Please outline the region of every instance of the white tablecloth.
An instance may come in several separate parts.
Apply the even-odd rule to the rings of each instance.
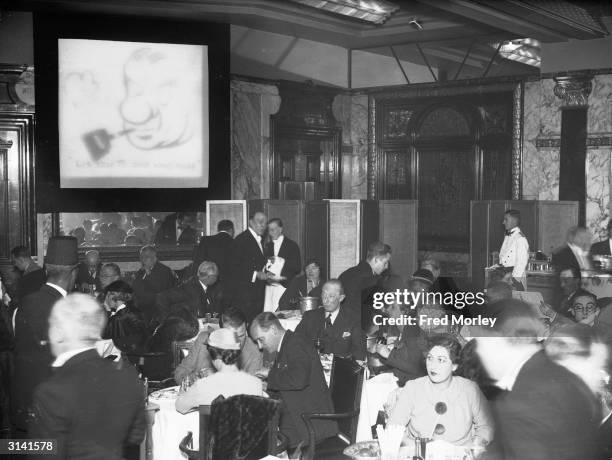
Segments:
[[[152,429],[153,451],[153,460],[184,460],[187,458],[179,451],[179,444],[190,430],[193,434],[192,450],[198,450],[199,436],[199,412],[195,411],[184,415],[175,410],[175,405],[176,397],[166,397],[158,399],[150,397],[150,401],[158,405],[160,410],[156,412],[155,419]]]
[[[364,441],[372,439],[372,435],[371,426],[375,424],[377,419],[378,411],[382,410],[385,403],[390,392],[397,388],[397,378],[391,373],[383,373],[364,381],[364,385],[362,391],[356,438],[356,442]]]

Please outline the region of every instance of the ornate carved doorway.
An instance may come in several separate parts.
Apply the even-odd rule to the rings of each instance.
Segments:
[[[471,200],[494,199],[510,199],[514,197],[513,188],[520,189],[520,150],[518,161],[512,162],[515,149],[513,134],[513,89],[487,93],[460,94],[473,88],[453,88],[457,94],[442,95],[449,88],[430,88],[430,96],[406,97],[379,95],[371,97],[374,139],[371,149],[370,168],[369,197],[381,199],[419,199],[419,250],[468,253],[469,249],[469,205]]]

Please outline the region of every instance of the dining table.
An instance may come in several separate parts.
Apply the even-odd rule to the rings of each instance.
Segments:
[[[366,368],[366,374],[362,390],[360,404],[356,437],[357,442],[371,440],[373,435],[372,431],[372,427],[376,424],[379,411],[384,411],[384,406],[390,393],[398,388],[398,380],[393,373],[388,372],[379,374],[370,378],[369,372]]]
[[[158,408],[155,414],[151,431],[152,451],[153,455],[151,460],[185,460],[185,457],[179,449],[179,445],[182,439],[191,431],[193,435],[193,445],[195,450],[198,450],[199,440],[199,413],[197,410],[186,414],[182,414],[176,410],[175,405],[179,392],[179,386],[175,386],[153,392],[149,396],[149,403],[155,404]]]

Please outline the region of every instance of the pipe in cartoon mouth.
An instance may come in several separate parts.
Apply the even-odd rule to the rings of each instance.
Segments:
[[[116,138],[120,137],[134,130],[130,129],[123,130],[114,134],[109,133],[106,129],[96,129],[98,130],[91,131],[83,135],[82,138],[93,160],[97,161],[110,152],[111,148],[111,141]]]

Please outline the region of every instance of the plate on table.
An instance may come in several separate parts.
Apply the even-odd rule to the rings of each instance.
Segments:
[[[180,386],[174,386],[176,387],[171,387],[155,391],[150,394],[148,398],[156,400],[163,399],[175,399],[178,397]]]
[[[343,450],[343,454],[357,460],[376,460],[380,459],[381,454],[379,445],[377,440],[370,441],[366,441],[358,442],[347,447]]]

